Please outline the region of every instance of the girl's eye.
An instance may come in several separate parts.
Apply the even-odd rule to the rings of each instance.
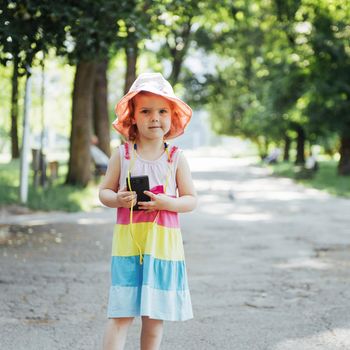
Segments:
[[[165,114],[163,113],[167,113],[167,110],[163,109],[159,111],[161,112],[159,113]]]
[[[148,113],[148,110],[141,110],[141,113],[145,113],[144,114]]]

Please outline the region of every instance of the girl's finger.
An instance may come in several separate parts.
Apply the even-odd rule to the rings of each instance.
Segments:
[[[140,206],[143,206],[148,208],[149,207],[154,207],[154,203],[150,202],[138,202],[139,207]]]
[[[137,197],[136,195],[130,195],[132,196],[128,196],[127,199],[129,202],[132,201],[136,201]]]
[[[151,198],[153,200],[157,199],[156,198],[156,195],[153,193],[149,191],[144,191],[144,195],[145,194]]]
[[[155,208],[155,204],[151,202],[139,202],[137,203],[140,208],[144,210],[154,210]]]
[[[147,213],[156,211],[154,210],[156,209],[142,207],[139,206],[139,210],[140,209],[146,212]]]

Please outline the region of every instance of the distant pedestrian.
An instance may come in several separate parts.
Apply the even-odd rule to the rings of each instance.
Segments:
[[[273,164],[277,163],[278,160],[281,154],[281,149],[277,148],[274,148],[270,154],[268,156],[264,158],[264,162],[268,164]]]
[[[112,247],[111,275],[112,283],[109,294],[108,315],[109,319],[104,338],[104,350],[124,349],[128,329],[135,317],[142,316],[141,349],[159,349],[163,331],[163,321],[183,321],[193,318],[192,308],[186,269],[182,236],[178,219],[178,212],[190,212],[196,207],[197,198],[188,164],[182,152],[175,146],[170,146],[166,141],[182,134],[192,115],[192,109],[175,95],[171,86],[160,73],[147,73],[139,75],[128,92],[116,106],[117,119],[113,124],[114,128],[128,140],[116,150],[110,159],[106,175],[100,187],[100,201],[107,206],[117,208],[117,222],[115,226]],[[138,181],[135,176],[148,176],[150,190],[142,191],[150,201],[137,199],[133,180]],[[134,207],[137,203],[139,211]]]
[[[311,153],[311,154],[307,159],[305,164],[305,168],[308,170],[315,172],[318,171],[319,167],[319,165],[317,159],[317,155],[315,153]]]
[[[96,169],[96,172],[101,174],[105,174],[106,172],[109,160],[108,156],[97,146],[98,144],[98,139],[96,135],[93,135],[91,138],[90,150],[90,154]]]

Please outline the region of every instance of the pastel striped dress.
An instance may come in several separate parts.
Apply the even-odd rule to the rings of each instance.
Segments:
[[[141,316],[170,321],[183,321],[193,318],[192,308],[187,276],[182,236],[179,223],[178,213],[169,211],[157,211],[148,213],[142,210],[133,212],[133,220],[132,230],[134,238],[141,249],[144,263],[140,263],[139,249],[133,239],[130,230],[130,210],[126,208],[117,208],[117,220],[114,230],[112,247],[111,270],[111,283],[108,306],[108,318]],[[149,175],[150,188],[152,192],[159,193],[159,189],[167,182],[166,195],[177,197],[177,189],[175,175],[180,152],[174,145],[168,154],[164,152],[160,158],[154,161],[144,160],[132,148],[132,144],[127,143],[120,147],[121,170],[119,188],[125,187],[127,174],[131,160],[134,161],[130,176]]]

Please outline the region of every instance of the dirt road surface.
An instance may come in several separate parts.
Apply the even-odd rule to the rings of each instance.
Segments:
[[[162,350],[193,349],[272,350],[350,350],[350,201],[294,184],[291,180],[271,177],[267,169],[251,166],[247,160],[224,158],[198,158],[189,158],[200,200],[198,208],[194,213],[180,215],[181,219],[192,300],[195,319],[184,322],[166,322]],[[3,215],[0,219],[0,348],[4,350],[101,349],[102,337],[106,319],[106,308],[109,284],[109,267],[113,224],[115,220],[114,209],[100,208],[91,213],[39,213],[24,215]],[[139,349],[140,320],[136,319],[129,332],[126,349]]]

